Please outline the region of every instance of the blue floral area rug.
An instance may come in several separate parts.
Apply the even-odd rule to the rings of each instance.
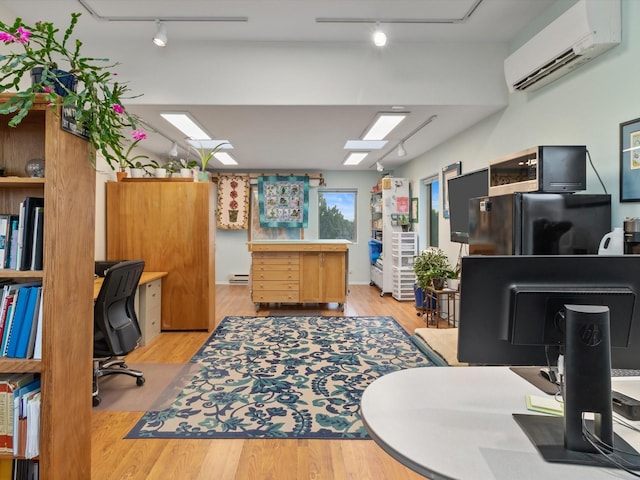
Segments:
[[[413,345],[410,337],[392,317],[269,316],[265,317],[232,316],[224,319],[206,343],[191,360],[196,372],[182,385],[177,394],[162,410],[149,410],[125,438],[321,438],[360,439],[369,438],[360,417],[360,401],[365,388],[376,379],[388,373],[402,369],[433,365],[423,353]]]

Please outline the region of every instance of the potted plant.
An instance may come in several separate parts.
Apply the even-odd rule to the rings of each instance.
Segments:
[[[150,176],[149,165],[138,160],[137,161],[133,161],[129,163],[131,178],[141,178],[149,174]]]
[[[209,175],[206,169],[208,163],[214,155],[216,153],[223,148],[224,145],[228,145],[228,142],[223,142],[210,149],[205,148],[203,144],[200,145],[200,149],[196,149],[195,147],[192,147],[200,157],[201,169],[199,173],[198,180],[201,181],[209,181]]]
[[[148,167],[152,169],[153,171],[153,176],[157,178],[166,178],[167,174],[167,170],[165,166],[166,165],[160,165],[157,161],[153,160],[149,162]]]
[[[441,291],[447,278],[454,278],[456,274],[448,259],[447,255],[440,248],[430,247],[414,257],[414,262],[413,267],[417,280],[417,286],[423,291],[430,287]]]
[[[193,160],[189,161],[182,158],[178,160],[178,164],[180,169],[180,176],[184,178],[193,178],[193,169],[198,166],[197,162]]]
[[[0,114],[11,115],[9,126],[17,126],[27,115],[37,95],[45,95],[53,108],[59,105],[74,116],[79,131],[86,135],[92,147],[90,159],[95,166],[95,154],[99,151],[113,171],[119,168],[122,157],[123,130],[130,129],[136,130],[136,118],[126,112],[122,104],[129,91],[127,84],[116,80],[116,74],[111,70],[117,65],[104,59],[83,56],[81,52],[82,42],[71,37],[81,13],[72,13],[69,27],[63,32],[50,22],[38,22],[31,27],[17,17],[12,25],[0,21],[0,39],[11,53],[0,55],[0,92],[17,91],[10,99],[0,106]],[[30,78],[34,69],[31,85],[22,91],[20,84],[23,77]],[[70,74],[75,81],[67,84]]]
[[[142,154],[138,154],[132,157],[130,157],[132,151],[138,144],[142,140],[147,138],[146,133],[141,130],[135,130],[130,133],[134,141],[129,146],[125,153],[117,152],[119,170],[117,172],[117,176],[118,180],[126,176],[126,169],[128,166],[131,170],[132,176],[133,178],[134,174],[133,170],[138,170],[144,169],[142,162],[137,159],[148,159],[148,156]],[[142,176],[142,172],[136,171],[135,176],[140,177]]]

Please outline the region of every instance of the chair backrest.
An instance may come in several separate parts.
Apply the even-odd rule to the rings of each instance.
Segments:
[[[132,351],[137,345],[141,337],[141,333],[134,307],[134,301],[138,286],[144,267],[144,260],[133,260],[121,262],[111,267],[107,272],[94,305],[94,354],[107,355],[125,355]]]

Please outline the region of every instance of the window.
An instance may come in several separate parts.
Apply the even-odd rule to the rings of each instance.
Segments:
[[[426,245],[421,245],[421,250],[430,246],[439,247],[439,199],[440,183],[437,175],[423,180],[421,192],[421,201],[425,206],[421,214],[425,216],[420,218],[421,226],[421,237],[427,239]]]
[[[353,189],[319,189],[318,193],[319,225],[319,239],[342,239],[356,242],[356,218],[357,190]]]

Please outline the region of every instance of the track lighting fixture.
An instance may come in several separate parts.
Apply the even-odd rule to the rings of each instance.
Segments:
[[[378,172],[382,172],[384,169],[383,165],[378,161],[376,163],[376,169]]]
[[[401,140],[398,145],[397,155],[400,157],[403,157],[407,155],[406,149],[405,149],[403,140],[402,142]]]
[[[386,45],[387,39],[387,37],[385,33],[380,28],[379,24],[377,24],[373,36],[373,40],[374,44],[378,47],[382,47]]]
[[[178,155],[178,150],[177,143],[175,142],[173,142],[171,148],[169,152],[169,156],[173,158],[176,158]]]
[[[156,21],[157,31],[152,40],[155,45],[160,47],[164,47],[167,45],[168,41],[166,26],[163,22]]]

